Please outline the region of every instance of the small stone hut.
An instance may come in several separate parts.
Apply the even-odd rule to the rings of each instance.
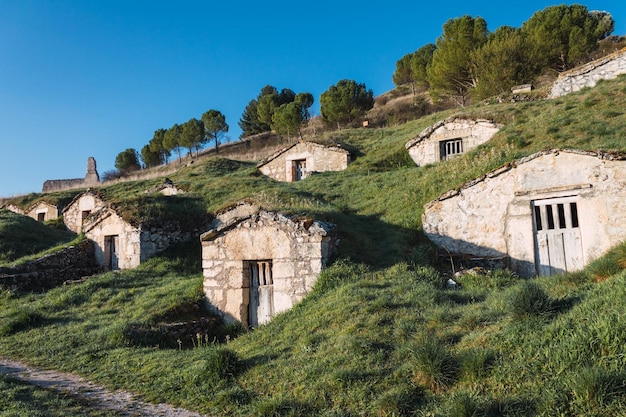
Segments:
[[[626,47],[620,50],[570,70],[561,73],[553,85],[551,91],[549,98],[557,98],[566,95],[570,93],[579,91],[586,87],[593,87],[601,80],[611,80],[622,74],[626,74]]]
[[[488,141],[502,126],[491,121],[483,119],[470,119],[453,116],[436,123],[420,132],[418,136],[407,142],[405,146],[414,162],[419,166],[446,160],[464,153]]]
[[[68,229],[76,233],[81,233],[83,230],[83,224],[89,215],[99,210],[107,205],[101,195],[96,191],[92,189],[87,190],[78,194],[74,198],[62,211],[63,216],[63,220]]]
[[[26,214],[30,217],[40,222],[56,219],[59,215],[59,209],[57,206],[47,202],[43,200],[39,200],[33,204],[27,209]]]
[[[278,181],[287,182],[299,181],[317,172],[334,171],[338,171],[345,170],[351,160],[351,155],[349,151],[337,145],[329,146],[311,142],[301,141],[293,145],[284,148],[262,161],[257,165],[258,169],[265,175]]]
[[[86,237],[95,243],[95,255],[97,263],[106,270],[128,269],[134,268],[167,248],[174,243],[190,239],[191,233],[182,231],[173,224],[161,227],[149,226],[142,224],[134,224],[122,218],[114,208],[107,206],[99,209],[84,220],[83,231]]]
[[[17,214],[25,215],[25,211],[19,207],[14,204],[10,203],[2,207],[3,208]]]
[[[626,238],[626,154],[569,150],[551,150],[537,153],[499,168],[444,194],[426,205],[422,220],[424,233],[435,243],[450,253],[486,259],[505,258],[510,268],[521,276],[549,275],[578,270]]]
[[[265,211],[250,203],[241,203],[217,216],[206,233],[201,235],[204,290],[210,307],[218,311],[226,321],[241,321],[244,325],[254,327],[271,320],[277,313],[289,309],[306,295],[312,288],[319,274],[336,247],[337,242],[334,225],[306,218],[296,218],[277,213]]]

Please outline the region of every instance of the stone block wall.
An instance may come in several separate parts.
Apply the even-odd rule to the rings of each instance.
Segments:
[[[214,309],[228,321],[240,321],[247,325],[248,315],[249,291],[250,285],[246,271],[246,261],[269,261],[272,265],[274,314],[289,309],[300,300],[311,290],[327,260],[336,247],[336,241],[333,225],[309,220],[295,221],[283,215],[261,211],[238,222],[221,223],[223,228],[212,229],[201,236],[204,279],[204,290],[211,308]]]
[[[610,248],[626,239],[626,207],[623,203],[626,197],[626,155],[568,150],[553,150],[538,153],[509,164],[469,182],[458,189],[452,190],[426,205],[422,220],[424,233],[439,246],[452,253],[472,255],[478,257],[509,257],[511,269],[523,276],[535,276],[535,227],[533,223],[533,205],[553,199],[572,199],[576,201],[582,259],[583,265],[601,256]],[[561,226],[554,225],[555,234]]]
[[[20,292],[41,291],[60,285],[67,281],[72,281],[101,272],[101,269],[96,262],[93,242],[86,240],[79,244],[62,250],[54,254],[47,255],[31,262],[14,267],[0,267],[0,287]]]
[[[594,87],[599,80],[607,80],[616,78],[619,74],[626,74],[626,47],[618,51],[613,53],[602,58],[565,72],[561,73],[553,85],[549,98],[555,98],[560,97],[573,92],[579,91],[586,87]]]
[[[414,162],[419,166],[441,161],[440,148],[440,142],[453,139],[462,139],[463,154],[468,151],[489,140],[494,134],[498,132],[501,126],[489,120],[479,119],[474,120],[458,118],[453,116],[437,123],[425,129],[415,138],[407,142],[405,146]]]
[[[295,180],[294,175],[294,161],[299,160],[305,160],[307,176],[315,172],[338,171],[345,170],[350,162],[350,155],[348,151],[342,148],[335,146],[326,146],[311,142],[300,142],[290,147],[285,148],[261,162],[258,166],[260,171],[265,175],[278,181],[287,182],[291,182]]]

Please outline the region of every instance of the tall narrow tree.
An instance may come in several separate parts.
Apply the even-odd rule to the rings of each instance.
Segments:
[[[187,147],[191,153],[195,147],[196,153],[196,157],[198,157],[199,149],[202,144],[206,142],[203,123],[199,120],[194,117],[187,122],[182,125],[180,142],[181,146]]]
[[[209,141],[213,140],[215,143],[215,147],[217,153],[218,147],[220,143],[220,138],[229,130],[229,126],[226,122],[226,118],[221,112],[217,110],[211,109],[203,114],[201,119],[204,126],[204,132]]]
[[[488,33],[486,21],[480,17],[475,18],[465,15],[460,18],[450,19],[443,26],[444,32],[437,41],[431,65],[427,69],[427,79],[431,87],[431,92],[436,97],[448,97],[453,99],[460,105],[464,106],[469,99],[471,90],[474,86],[471,70],[470,59],[471,52],[482,46],[487,40]]]

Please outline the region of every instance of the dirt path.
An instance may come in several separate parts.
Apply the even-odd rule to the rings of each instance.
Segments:
[[[200,414],[186,410],[177,408],[167,404],[152,404],[135,399],[131,393],[124,391],[118,391],[112,392],[77,375],[39,369],[27,365],[21,362],[0,357],[0,374],[6,375],[33,385],[45,388],[69,393],[74,396],[84,399],[101,409],[113,410],[132,416],[189,417],[207,417]]]

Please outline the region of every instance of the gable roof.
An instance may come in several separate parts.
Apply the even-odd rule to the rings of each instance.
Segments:
[[[332,145],[326,145],[315,142],[309,141],[301,141],[281,149],[273,154],[262,160],[257,164],[257,168],[263,166],[287,152],[293,148],[301,144],[312,145],[321,149],[343,153],[347,155],[351,155],[350,151],[338,144]]]
[[[90,188],[78,194],[63,208],[62,213],[64,213],[74,204],[82,197],[86,195],[91,195],[100,200],[104,202],[106,200],[105,199],[101,193],[94,189]]]
[[[475,125],[481,123],[487,123],[491,124],[495,127],[501,127],[492,120],[479,118],[472,118],[468,116],[451,116],[447,118],[442,120],[441,120],[430,126],[421,131],[417,136],[410,140],[405,144],[405,148],[408,149],[423,141],[427,140],[437,129],[448,124],[456,122],[464,122],[471,123]]]
[[[265,211],[260,206],[244,202],[239,205],[235,205],[232,209],[217,215],[215,219],[209,224],[209,230],[204,233],[200,237],[200,241],[210,241],[223,234],[235,228],[241,223],[247,220],[250,220],[255,223],[280,223],[292,228],[303,232],[325,236],[331,233],[337,227],[333,224],[324,222],[307,217],[301,216],[291,216],[281,213]]]
[[[548,155],[553,155],[557,156],[561,153],[568,153],[594,157],[603,160],[619,161],[626,160],[626,152],[608,151],[590,151],[571,149],[551,149],[538,152],[511,162],[505,164],[476,178],[470,180],[461,185],[446,192],[440,195],[433,200],[426,204],[426,206],[457,196],[464,190],[472,187],[484,181],[489,178],[494,178],[515,168],[521,165],[543,156]]]

